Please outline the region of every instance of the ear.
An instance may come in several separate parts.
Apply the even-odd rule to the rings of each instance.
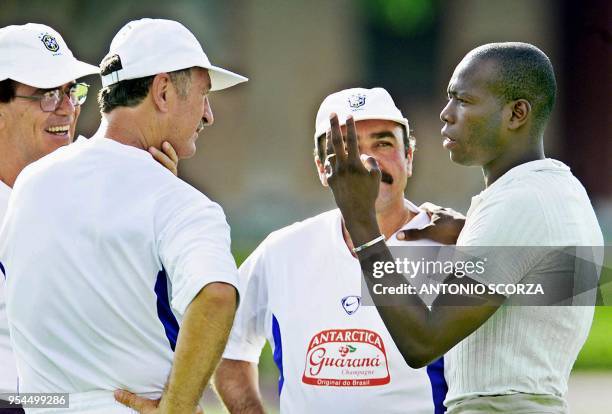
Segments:
[[[0,130],[5,129],[7,126],[7,118],[5,110],[4,112],[3,104],[0,104]]]
[[[405,154],[406,158],[405,162],[407,174],[407,178],[412,176],[412,171],[413,153],[413,149],[409,147],[405,150]]]
[[[509,103],[510,114],[510,118],[508,124],[508,129],[513,130],[519,129],[522,126],[527,123],[530,117],[531,111],[531,104],[526,99],[520,99]]]
[[[327,178],[325,172],[324,165],[321,161],[318,155],[315,155],[314,160],[317,170],[318,175],[321,183],[324,187],[328,187]]]
[[[169,75],[166,73],[162,73],[156,75],[153,80],[150,91],[153,103],[157,109],[162,112],[168,112],[169,108],[168,97],[170,89],[170,85],[171,81]]]

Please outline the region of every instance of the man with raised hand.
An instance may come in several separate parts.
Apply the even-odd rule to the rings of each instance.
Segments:
[[[98,132],[89,140],[81,139],[26,167],[17,179],[0,236],[0,256],[7,279],[7,314],[23,392],[61,392],[70,394],[69,406],[61,412],[90,413],[125,413],[134,411],[115,401],[115,390],[122,389],[161,401],[135,407],[142,412],[179,413],[193,412],[225,345],[237,303],[237,274],[230,248],[229,229],[221,207],[153,161],[147,150],[168,141],[181,159],[193,155],[199,131],[214,121],[207,93],[240,83],[247,79],[211,64],[194,35],[181,24],[170,20],[144,19],[127,23],[116,35],[101,66],[103,88],[98,97],[104,120]],[[118,400],[136,405],[130,392],[117,392]]]
[[[258,387],[257,363],[266,338],[271,345],[280,374],[279,387],[281,413],[293,414],[306,413],[441,413],[446,390],[442,359],[426,368],[415,370],[406,365],[374,307],[362,305],[359,262],[355,259],[354,244],[345,228],[340,210],[335,209],[275,231],[257,248],[240,268],[241,282],[246,284],[242,300],[223,359],[215,375],[216,388],[232,414],[263,413],[263,407]],[[407,120],[384,89],[353,88],[330,94],[321,104],[316,119],[314,139],[314,161],[321,184],[327,186],[323,162],[326,157],[325,134],[329,127],[329,113],[339,113],[342,124],[350,116],[355,117],[360,151],[376,159],[384,172],[375,203],[375,214],[390,245],[436,245],[429,240],[407,243],[398,241],[394,235],[401,229],[419,229],[431,224],[430,216],[403,196],[411,173],[414,145]]]
[[[553,69],[548,57],[533,45],[512,42],[487,44],[469,52],[456,68],[448,86],[448,103],[440,114],[445,145],[454,163],[482,166],[486,189],[474,198],[456,246],[475,249],[481,258],[498,254],[502,246],[592,246],[595,269],[601,265],[602,233],[585,189],[563,163],[544,157],[543,134],[555,101],[556,85]],[[483,294],[439,296],[430,311],[416,295],[407,295],[395,303],[407,306],[387,306],[378,299],[377,309],[400,352],[412,367],[421,367],[445,353],[445,374],[449,389],[445,403],[449,413],[568,413],[566,395],[569,372],[587,336],[593,317],[593,306],[534,307],[504,306],[506,296],[486,290]],[[382,167],[370,156],[366,167],[362,164],[354,119],[349,121],[344,135],[337,116],[332,116],[328,141],[327,178],[355,246],[366,246],[357,253],[370,293],[377,282],[391,287],[401,280],[394,271],[379,281],[373,277],[374,263],[394,260],[386,245],[378,241],[381,234],[375,208]],[[512,256],[506,249],[503,265],[464,278],[452,277],[446,283],[461,285],[469,291],[478,292],[479,285],[497,284],[514,285],[526,280],[542,280],[564,274],[575,275],[579,260],[550,249],[529,247]],[[477,300],[481,306],[447,306],[466,303]]]
[[[62,146],[66,145],[72,141],[81,106],[87,97],[88,85],[76,82],[79,78],[98,73],[98,67],[76,60],[59,33],[46,25],[30,23],[0,28],[0,225],[4,217],[12,188],[18,175],[25,166]],[[0,279],[0,412],[18,413],[23,411],[7,401],[9,394],[16,394],[18,390],[18,377],[11,345],[5,311],[4,275]]]

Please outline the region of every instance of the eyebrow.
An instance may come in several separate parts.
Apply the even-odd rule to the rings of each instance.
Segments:
[[[385,130],[385,131],[376,132],[369,135],[369,137],[376,139],[381,139],[390,138],[396,140],[397,140],[397,138],[393,132],[389,130]]]
[[[38,88],[40,89],[36,89],[34,93],[44,93],[55,90],[60,89],[64,89],[60,87],[56,87],[54,88],[50,88],[44,89]],[[77,84],[76,80],[71,82],[69,82],[67,87],[68,89]]]

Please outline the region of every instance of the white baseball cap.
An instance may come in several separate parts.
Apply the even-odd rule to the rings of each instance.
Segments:
[[[102,86],[105,87],[126,80],[140,78],[173,71],[196,67],[208,69],[211,80],[211,91],[224,89],[248,80],[247,78],[222,68],[212,65],[195,36],[182,24],[172,20],[144,18],[132,21],[123,26],[112,40],[109,51],[104,59],[117,55],[121,61],[122,69],[113,72],[102,77]]]
[[[34,23],[29,23],[24,25],[13,25],[0,28],[0,80],[11,79],[30,86],[43,89],[54,88],[87,75],[99,73],[99,69],[95,66],[77,60],[74,56],[59,33],[48,26]]]
[[[339,121],[341,126],[346,124],[346,120],[349,115],[352,115],[355,121],[376,119],[377,120],[387,120],[396,122],[404,126],[409,132],[409,126],[408,121],[397,107],[389,93],[383,88],[378,87],[373,89],[357,88],[346,89],[332,94],[324,99],[317,113],[315,125],[315,132],[314,136],[315,140],[320,136],[326,133],[330,128],[330,123],[329,118],[330,114],[335,112],[338,116]]]

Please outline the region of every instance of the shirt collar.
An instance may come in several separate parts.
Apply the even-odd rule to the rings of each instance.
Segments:
[[[491,189],[501,187],[515,179],[526,175],[531,172],[542,171],[570,171],[569,167],[560,161],[553,159],[547,158],[545,159],[532,161],[524,163],[512,168],[505,173],[487,188],[480,193],[480,197],[491,191]]]

